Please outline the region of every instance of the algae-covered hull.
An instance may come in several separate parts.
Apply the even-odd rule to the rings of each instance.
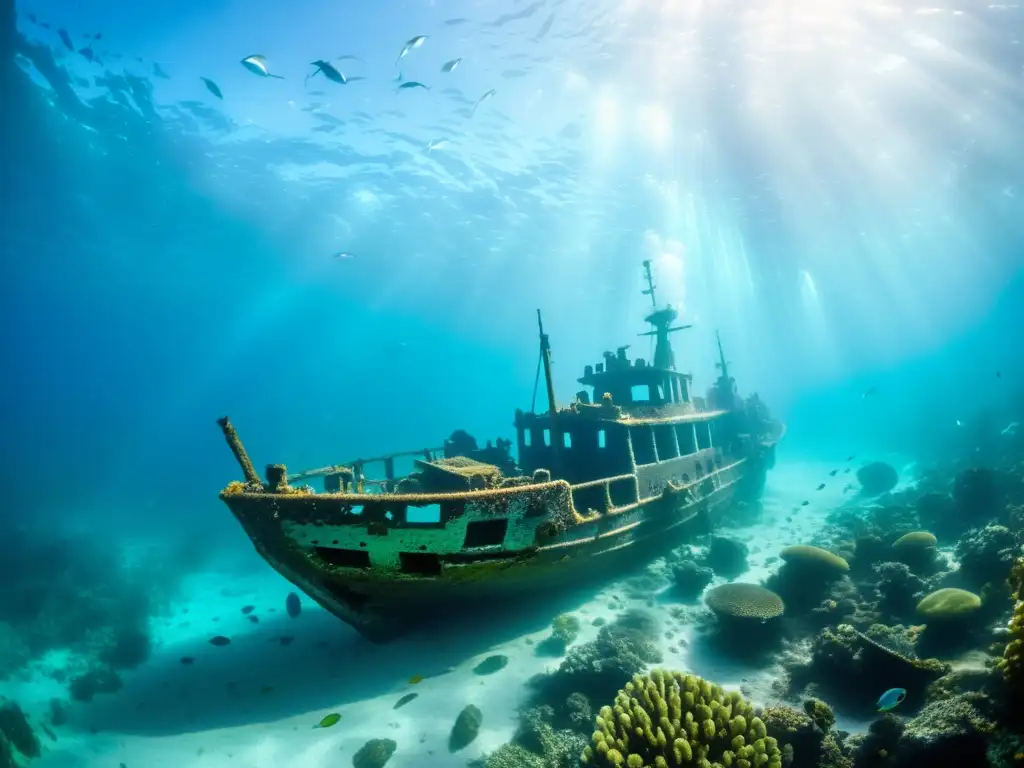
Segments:
[[[575,500],[604,489],[608,499],[624,492],[636,499],[640,480],[632,475],[572,486],[564,480],[520,484],[496,489],[440,494],[374,494],[301,492],[279,484],[279,490],[248,490],[239,482],[220,495],[245,529],[260,555],[298,588],[374,642],[391,640],[426,622],[459,616],[475,605],[499,606],[529,595],[552,594],[596,580],[614,577],[667,551],[696,529],[704,529],[739,497],[760,488],[766,463],[743,460],[723,465],[690,485],[678,485],[658,466],[662,489],[658,494],[621,506],[579,513]],[[424,512],[438,513],[428,522],[423,522]],[[647,487],[658,482],[646,478]]]

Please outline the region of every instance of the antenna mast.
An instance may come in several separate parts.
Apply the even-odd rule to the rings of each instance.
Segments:
[[[644,269],[644,275],[648,288],[642,291],[643,296],[648,294],[651,298],[653,311],[644,321],[653,326],[653,330],[638,335],[654,337],[655,345],[653,364],[656,368],[667,370],[675,370],[675,363],[674,354],[668,338],[669,333],[693,327],[690,324],[672,327],[672,323],[678,316],[677,311],[670,306],[661,309],[657,307],[650,259],[642,262]]]
[[[644,275],[648,288],[642,291],[642,295],[649,295],[651,298],[652,309],[657,309],[657,305],[655,295],[655,286],[653,282],[653,279],[650,260],[644,260],[642,264],[644,268]]]
[[[716,338],[719,355],[719,361],[717,365],[721,372],[721,378],[728,384],[729,379],[728,364],[725,357],[721,340],[720,333],[716,330]]]

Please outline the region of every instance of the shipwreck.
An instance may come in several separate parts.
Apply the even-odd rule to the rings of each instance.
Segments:
[[[493,604],[539,591],[551,592],[592,579],[607,578],[665,553],[698,531],[709,529],[732,504],[758,500],[784,430],[756,396],[740,397],[718,338],[718,375],[705,398],[692,395],[693,375],[677,370],[669,334],[691,327],[674,325],[679,315],[673,307],[658,307],[649,261],[643,264],[652,310],[645,320],[655,341],[653,360],[629,359],[624,345],[586,369],[578,380],[583,387],[568,406],[558,406],[553,382],[550,343],[538,313],[540,356],[538,370],[546,389],[547,411],[532,410],[515,412],[516,443],[502,439],[481,448],[467,432],[457,431],[439,447],[359,459],[290,475],[284,464],[270,464],[260,478],[228,417],[218,421],[245,479],[229,483],[220,495],[266,562],[313,599],[373,641],[386,642],[427,621],[465,612],[471,604]],[[400,476],[395,466],[409,462],[412,471]]]

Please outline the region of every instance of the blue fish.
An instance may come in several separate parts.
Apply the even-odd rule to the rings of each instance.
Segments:
[[[877,703],[878,712],[887,712],[893,709],[903,701],[906,697],[907,691],[902,688],[894,688],[885,692],[879,699]]]

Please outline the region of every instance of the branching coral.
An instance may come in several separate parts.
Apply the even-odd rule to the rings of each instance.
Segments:
[[[878,601],[878,609],[886,616],[901,620],[913,617],[917,604],[924,595],[926,587],[925,582],[912,573],[909,567],[903,563],[887,562],[874,565],[874,572],[877,579],[875,590]]]
[[[990,524],[978,529],[972,530],[963,535],[956,546],[955,554],[960,567],[960,573],[967,586],[978,589],[989,583],[1000,585],[1006,580],[1014,561],[1018,548],[1018,536],[1004,526],[996,524]]]
[[[595,701],[605,700],[613,695],[622,683],[651,664],[661,663],[661,652],[648,638],[657,636],[656,631],[646,624],[641,614],[625,613],[611,624],[602,627],[593,641],[573,646],[555,673],[537,679],[536,685],[546,701],[562,701],[572,693],[581,693]]]
[[[584,751],[582,761],[588,765],[623,766],[630,768],[666,768],[670,766],[714,768],[781,768],[782,756],[775,739],[768,736],[765,725],[737,692],[728,693],[716,685],[695,676],[654,669],[648,676],[637,675],[618,694],[612,707],[603,707],[597,718],[591,746]]]

